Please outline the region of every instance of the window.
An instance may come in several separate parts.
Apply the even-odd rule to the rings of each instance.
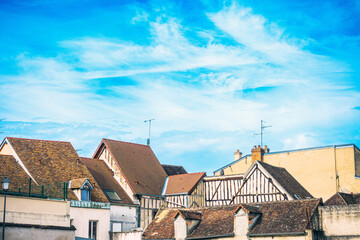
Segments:
[[[81,190],[81,200],[84,201],[90,201],[90,195],[91,187],[87,184],[85,184]]]
[[[109,198],[111,200],[117,201],[121,201],[121,199],[115,191],[111,190],[104,190],[106,194]]]
[[[90,239],[94,239],[96,240],[97,238],[97,221],[91,220],[89,222],[89,237]]]

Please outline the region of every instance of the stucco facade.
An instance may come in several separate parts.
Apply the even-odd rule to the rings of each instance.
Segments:
[[[351,144],[347,145],[340,145],[299,150],[269,153],[264,153],[262,160],[266,163],[279,167],[283,167],[311,193],[315,197],[321,197],[326,200],[338,191],[347,192],[360,192],[360,150],[354,145]],[[242,174],[246,172],[253,162],[253,155],[247,155],[214,172],[215,175],[219,175],[223,172],[224,175]]]

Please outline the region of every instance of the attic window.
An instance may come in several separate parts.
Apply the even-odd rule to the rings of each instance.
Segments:
[[[111,190],[104,190],[106,194],[109,198],[110,200],[117,201],[121,201],[121,199],[115,191]]]
[[[90,185],[86,183],[81,189],[81,201],[90,201],[90,195],[91,187]]]

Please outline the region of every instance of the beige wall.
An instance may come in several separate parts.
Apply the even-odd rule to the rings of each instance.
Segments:
[[[9,144],[5,143],[1,149],[0,150],[0,155],[12,155],[13,153],[12,149],[10,148]]]
[[[323,206],[319,207],[319,210],[322,221],[322,227],[324,231],[326,236],[340,236],[344,235],[351,236],[358,236],[360,239],[360,206],[358,203],[353,205],[335,206]]]
[[[317,198],[321,197],[326,200],[338,191],[349,192],[360,192],[360,179],[355,177],[355,155],[358,162],[360,161],[360,154],[351,146],[333,149],[333,147],[318,149],[311,149],[298,151],[277,153],[264,155],[264,162],[276,166],[286,168],[312,195]],[[245,173],[252,164],[251,155],[232,165],[225,168],[224,171],[224,175],[240,174]],[[336,169],[339,176],[339,183],[336,182]],[[219,171],[214,174],[219,175],[220,171]],[[360,168],[356,171],[360,172]]]
[[[70,227],[69,202],[65,201],[61,201],[33,198],[17,197],[11,196],[7,196],[6,207],[6,222],[13,223],[24,224],[28,224],[48,226],[55,226]],[[4,206],[3,200],[4,200],[3,196],[0,196],[0,206]],[[3,210],[1,207],[0,215],[3,216]]]
[[[142,231],[132,231],[130,232],[113,233],[112,235],[112,240],[141,240],[142,238]]]
[[[72,224],[76,227],[75,236],[84,238],[88,238],[89,222],[91,220],[98,221],[97,226],[98,227],[97,231],[97,240],[109,240],[110,224],[110,209],[83,208],[74,207],[70,207],[70,217],[72,220]]]

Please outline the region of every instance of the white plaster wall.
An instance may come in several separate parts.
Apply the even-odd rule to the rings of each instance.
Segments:
[[[113,233],[113,240],[141,240],[142,238],[142,231],[133,231],[129,232],[125,232],[117,233]]]
[[[360,235],[360,204],[353,204],[355,205],[333,206],[323,206],[319,207],[320,214],[322,221],[322,227],[324,232],[326,236],[342,236],[346,235],[349,236],[356,235]]]
[[[137,208],[135,207],[124,206],[116,205],[111,204],[110,211],[110,218],[111,222],[124,222],[125,226],[125,231],[130,231],[131,226],[136,227],[137,221]]]
[[[70,217],[73,221],[72,224],[76,227],[75,236],[84,238],[88,238],[89,220],[93,220],[98,221],[97,226],[97,240],[109,240],[110,224],[110,209],[83,208],[70,207]]]

